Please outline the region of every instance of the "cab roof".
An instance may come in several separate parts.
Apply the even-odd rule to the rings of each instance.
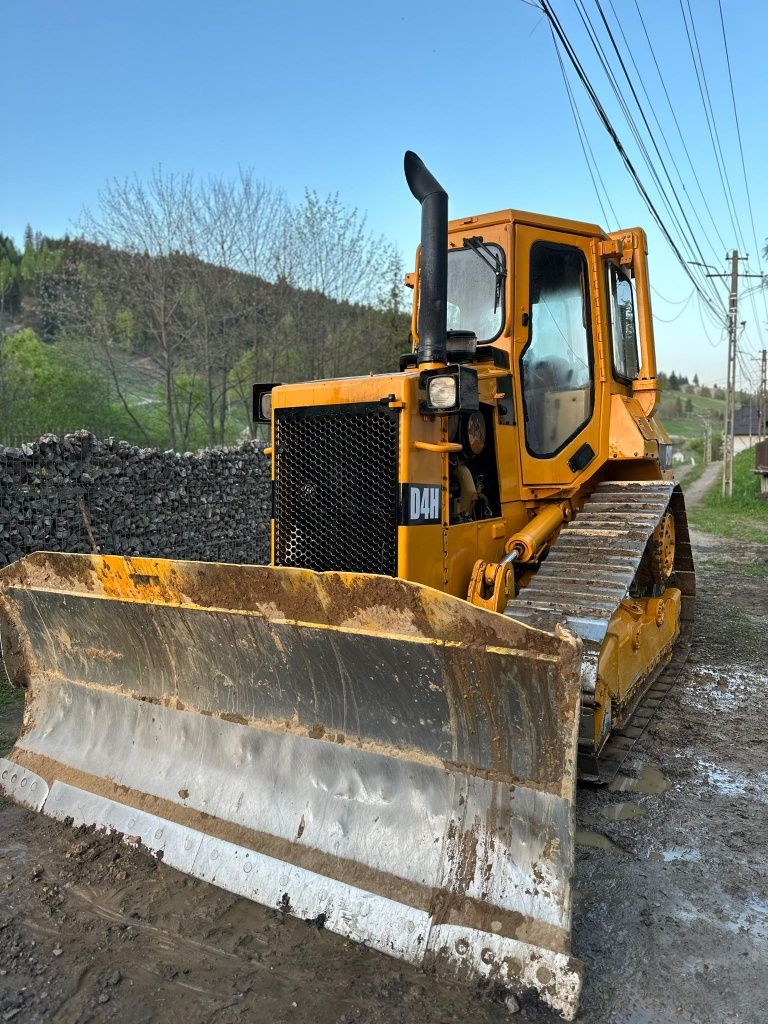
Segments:
[[[603,238],[607,237],[603,229],[597,224],[510,209],[500,211],[450,220],[448,226],[448,233],[464,230],[468,227],[481,228],[504,224],[522,224],[552,230],[566,231],[571,233]]]

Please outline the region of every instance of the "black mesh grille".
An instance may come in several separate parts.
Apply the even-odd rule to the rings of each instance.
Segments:
[[[394,576],[397,572],[398,474],[398,412],[385,406],[365,404],[275,410],[276,479],[275,484],[275,560],[277,565],[304,567],[319,571],[334,570],[373,573]]]

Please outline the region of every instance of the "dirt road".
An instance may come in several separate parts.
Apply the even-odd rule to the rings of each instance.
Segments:
[[[718,461],[709,464],[704,470],[701,476],[689,486],[684,485],[686,500],[686,504],[689,509],[698,504],[711,487],[722,475],[722,462]]]
[[[763,1024],[768,1000],[768,775],[766,644],[768,637],[768,548],[695,537],[701,604],[693,660],[629,760],[624,791],[579,790],[574,949],[588,969],[580,1019],[585,1024]],[[79,834],[0,800],[0,1022],[82,1024],[92,1021],[203,1024],[288,1024],[489,1024],[507,1019],[505,1007],[485,994],[451,987],[303,922],[292,920],[185,877],[116,842]],[[555,1022],[555,1016],[530,1002],[515,1020]],[[16,725],[6,716],[0,732],[8,737]]]

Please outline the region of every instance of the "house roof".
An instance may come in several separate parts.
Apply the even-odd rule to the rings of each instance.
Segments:
[[[756,436],[761,433],[765,433],[765,427],[762,432],[760,429],[760,416],[759,409],[755,406],[744,406],[735,410],[734,417],[734,434],[737,436]]]

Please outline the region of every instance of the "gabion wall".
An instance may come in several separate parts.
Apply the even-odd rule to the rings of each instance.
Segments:
[[[183,559],[245,563],[268,563],[271,501],[270,467],[260,442],[250,441],[234,447],[181,454],[141,448],[112,438],[101,442],[85,430],[61,438],[51,435],[17,448],[0,446],[0,566],[34,551],[43,550],[165,557]]]

